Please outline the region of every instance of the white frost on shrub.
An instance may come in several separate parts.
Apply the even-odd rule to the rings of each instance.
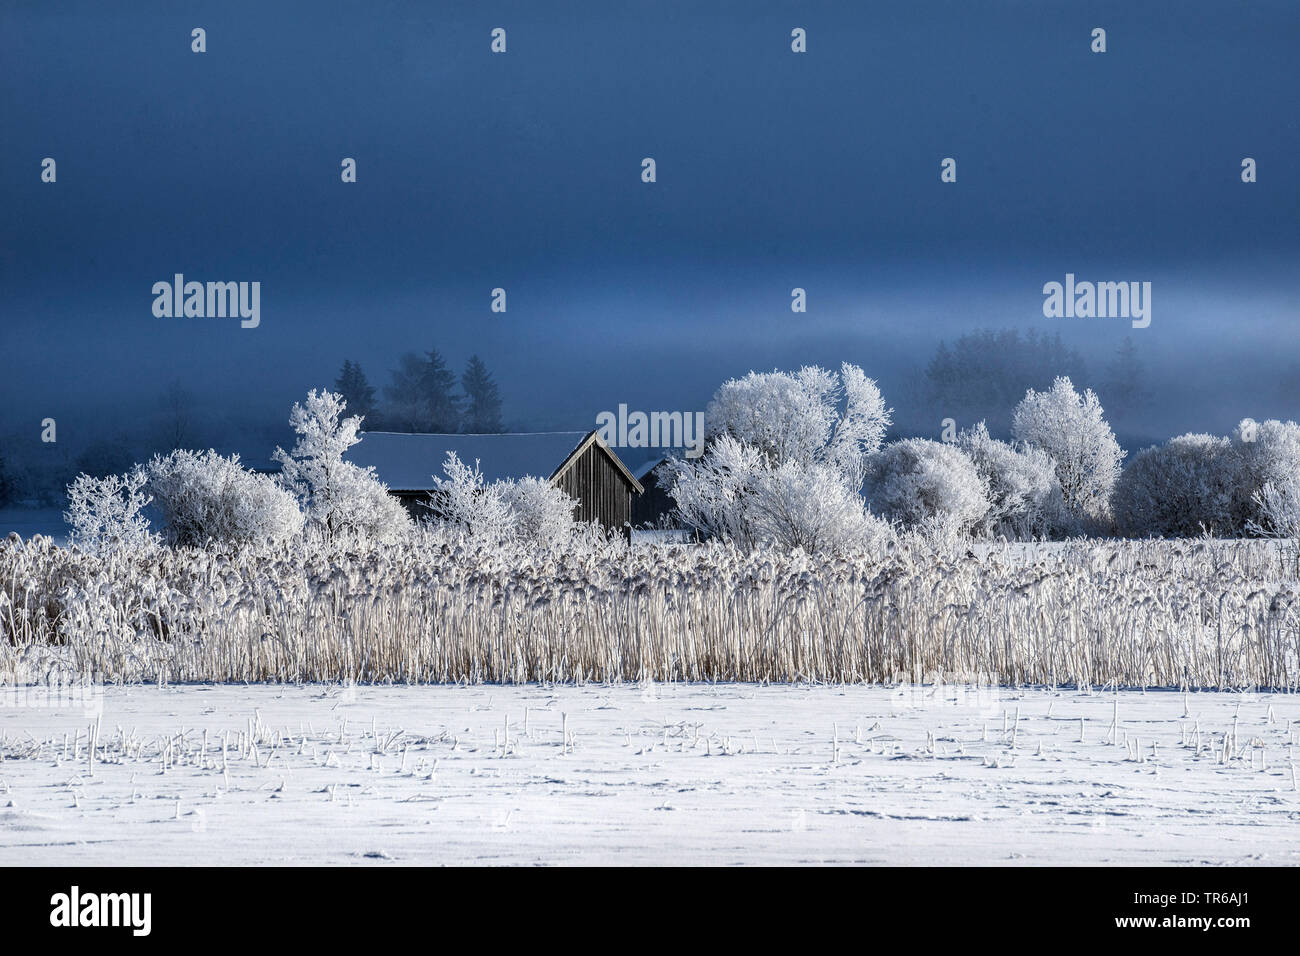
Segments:
[[[1080,395],[1068,377],[1057,377],[1051,390],[1040,392],[1029,390],[1013,412],[1012,433],[1020,441],[1043,450],[1053,459],[1065,506],[1076,517],[1097,522],[1108,522],[1110,493],[1119,475],[1124,454],[1104,417],[1104,411],[1095,393],[1090,388]]]
[[[861,368],[844,362],[839,374],[814,366],[804,367],[795,372],[750,373],[743,378],[726,381],[716,392],[704,415],[709,440],[728,435],[758,451],[766,465],[773,468],[786,461],[826,465],[841,474],[847,487],[860,488],[865,458],[879,448],[891,419],[876,382],[865,375]]]
[[[1245,514],[1244,530],[1250,534],[1272,537],[1300,537],[1300,425],[1290,421],[1269,420],[1262,422],[1244,418],[1234,433],[1233,446],[1240,457],[1242,470],[1242,508]]]
[[[70,543],[87,551],[96,552],[116,548],[131,549],[143,547],[153,543],[154,537],[149,530],[149,521],[140,512],[153,500],[145,491],[148,476],[138,465],[125,475],[96,478],[83,473],[67,486],[68,510],[62,517],[71,526]]]
[[[446,478],[434,476],[435,489],[428,505],[436,518],[474,542],[491,545],[511,541],[553,546],[567,541],[575,531],[574,511],[578,503],[546,480],[534,477],[486,483],[476,462],[471,466],[461,461],[454,451],[449,451],[443,467]]]
[[[755,546],[757,538],[747,506],[747,498],[754,493],[758,475],[764,468],[761,452],[725,433],[713,441],[698,460],[672,459],[660,466],[661,480],[668,488],[681,522],[706,536],[732,542],[746,550]]]
[[[212,450],[202,453],[177,450],[165,455],[156,455],[147,467],[148,486],[163,516],[167,540],[173,544],[185,546],[201,546],[209,541],[243,543],[280,542],[297,536],[302,532],[304,519],[293,496],[280,487],[272,477],[244,469],[237,454],[227,458]]]
[[[959,433],[956,444],[972,462],[984,485],[989,504],[988,510],[975,531],[985,537],[1005,536],[1009,539],[1025,540],[1048,536],[1064,530],[1063,498],[1052,458],[1042,449],[1026,445],[1017,446],[990,437],[984,421]]]
[[[745,499],[745,511],[755,539],[760,545],[773,545],[784,551],[800,549],[810,554],[821,552],[841,554],[859,550],[874,550],[889,537],[889,528],[869,512],[861,495],[846,486],[841,475],[829,466],[788,460],[773,469],[764,469],[756,474],[752,493]]]
[[[926,439],[912,438],[886,445],[868,460],[866,479],[867,497],[873,512],[888,520],[925,531],[941,534],[971,534],[978,529],[990,506],[984,485],[972,461],[956,446]]]
[[[891,418],[876,383],[855,366],[845,363],[838,374],[810,366],[795,372],[754,373],[722,384],[706,410],[708,445],[701,459],[673,459],[661,466],[659,476],[675,502],[681,522],[699,532],[750,549],[767,544],[790,550],[843,552],[874,547],[889,533],[866,509],[860,492],[866,457],[878,448]]]
[[[361,416],[340,419],[347,405],[341,395],[324,390],[311,390],[304,404],[294,403],[289,422],[299,437],[290,453],[277,447],[273,457],[281,466],[281,482],[301,503],[310,530],[326,540],[394,543],[410,531],[410,517],[370,467],[363,468],[342,459],[347,450],[360,441]]]
[[[1113,489],[1112,508],[1118,531],[1129,536],[1192,537],[1207,531],[1219,536],[1233,536],[1242,530],[1242,461],[1228,439],[1205,434],[1185,434],[1172,439],[1162,446],[1153,446],[1140,451],[1124,469]]]
[[[502,497],[512,514],[513,534],[517,540],[547,545],[558,545],[567,540],[574,531],[574,510],[579,503],[545,479],[529,476],[514,481],[498,482]]]

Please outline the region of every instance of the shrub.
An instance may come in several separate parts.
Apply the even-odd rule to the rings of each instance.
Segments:
[[[430,508],[436,518],[472,541],[485,545],[515,542],[552,546],[570,539],[575,529],[573,512],[579,503],[544,479],[527,477],[514,481],[485,482],[476,461],[472,467],[461,461],[455,452],[448,451],[443,468],[446,478],[434,476],[435,490],[430,499]]]
[[[1012,539],[1035,539],[1068,530],[1068,522],[1053,459],[1042,449],[1030,446],[1017,446],[991,438],[983,421],[958,435],[957,446],[969,457],[985,487],[990,507],[976,527],[977,533],[990,537],[1003,536]]]
[[[1119,476],[1112,493],[1112,509],[1117,527],[1121,533],[1131,536],[1192,537],[1206,531],[1223,537],[1238,534],[1244,528],[1241,512],[1243,471],[1241,458],[1228,439],[1204,434],[1185,434],[1172,439],[1162,446],[1153,446],[1140,451]]]
[[[429,507],[435,518],[471,540],[484,544],[491,544],[507,540],[511,535],[512,514],[499,489],[484,481],[477,461],[471,466],[461,461],[455,451],[448,451],[443,467],[446,477],[433,476],[435,489],[430,498]]]
[[[1042,392],[1028,391],[1013,413],[1012,430],[1015,437],[1028,445],[1042,449],[1052,458],[1066,508],[1077,518],[1100,522],[1108,522],[1110,494],[1119,475],[1124,454],[1104,417],[1104,411],[1096,395],[1090,389],[1079,395],[1068,377],[1057,377],[1051,390]]]
[[[862,550],[873,551],[890,537],[888,527],[868,511],[862,497],[847,487],[838,473],[828,466],[787,461],[775,468],[760,471],[745,502],[745,517],[758,544],[788,551],[800,549],[810,554],[821,553],[844,554]]]
[[[708,438],[714,439],[727,435],[757,451],[766,466],[774,468],[786,461],[826,465],[840,474],[848,487],[859,489],[866,457],[878,449],[891,418],[876,383],[858,367],[844,362],[838,374],[811,365],[796,372],[750,373],[743,378],[726,381],[716,392],[705,413]]]
[[[974,533],[991,507],[986,491],[974,464],[958,447],[930,440],[912,438],[887,445],[868,460],[866,480],[867,497],[872,511],[886,519],[924,530],[940,533]]]
[[[369,467],[363,468],[342,459],[349,448],[361,441],[361,416],[340,419],[347,405],[339,393],[311,390],[304,404],[294,403],[289,422],[299,437],[290,453],[278,447],[272,457],[281,465],[281,484],[298,498],[310,530],[325,540],[372,541],[391,544],[410,531],[410,517]]]
[[[662,482],[673,499],[681,522],[706,537],[731,542],[745,549],[754,547],[757,537],[747,506],[748,499],[755,492],[759,472],[764,468],[760,451],[739,441],[727,433],[713,440],[700,460],[671,459],[660,466]]]
[[[838,374],[815,367],[805,367],[796,372],[753,373],[724,383],[715,394],[706,412],[709,442],[700,459],[674,458],[661,467],[660,479],[675,502],[681,522],[703,534],[749,549],[766,543],[789,549],[841,551],[873,547],[887,532],[867,511],[860,492],[867,456],[878,448],[891,418],[876,383],[855,366],[845,363]]]
[[[511,514],[511,531],[515,540],[543,545],[558,545],[569,539],[575,528],[574,511],[578,504],[574,499],[545,479],[529,476],[517,480],[496,483]]]
[[[67,488],[68,510],[63,518],[71,527],[70,542],[85,550],[95,552],[118,548],[133,549],[153,544],[154,537],[149,530],[150,523],[141,513],[152,499],[145,491],[147,476],[138,466],[121,476],[95,477],[82,473]]]
[[[1264,537],[1300,538],[1300,482],[1293,480],[1279,484],[1267,482],[1251,496],[1252,515],[1245,525],[1246,533]]]
[[[210,541],[239,543],[246,542],[280,542],[302,533],[304,519],[293,496],[280,487],[272,477],[247,470],[240,465],[239,456],[223,457],[213,450],[202,453],[178,450],[163,456],[157,454],[148,466],[148,486],[163,516],[168,541],[178,545],[203,545]]]
[[[331,475],[328,498],[322,495],[312,496],[310,500],[320,508],[307,511],[309,533],[327,540],[357,546],[368,543],[391,545],[403,539],[412,529],[413,523],[409,514],[402,504],[375,475],[371,467],[364,468],[349,462],[341,462]]]
[[[1238,503],[1242,516],[1242,525],[1247,533],[1270,537],[1281,536],[1290,537],[1300,533],[1300,424],[1275,420],[1260,422],[1247,418],[1240,423],[1235,431],[1232,444],[1240,459],[1241,475]]]

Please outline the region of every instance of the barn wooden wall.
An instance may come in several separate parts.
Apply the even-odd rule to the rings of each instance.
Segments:
[[[672,512],[675,507],[675,502],[668,494],[666,488],[661,485],[656,475],[652,471],[640,480],[644,490],[642,494],[633,496],[631,511],[633,527],[653,526],[663,517]]]
[[[580,503],[574,515],[577,520],[597,522],[608,529],[616,529],[628,536],[632,517],[634,490],[624,475],[594,442],[556,481],[556,486]],[[432,514],[428,506],[431,492],[426,490],[390,490],[390,494],[398,498],[414,519],[426,519]]]
[[[580,503],[575,515],[578,520],[596,521],[604,526],[628,533],[627,525],[630,521],[633,490],[623,475],[594,442],[558,480],[557,486]]]
[[[419,520],[428,518],[432,512],[429,506],[431,491],[396,491],[390,490],[390,494],[398,498],[401,503],[413,519]]]

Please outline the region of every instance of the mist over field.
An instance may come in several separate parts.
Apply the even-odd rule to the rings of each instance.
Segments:
[[[234,2],[175,11],[160,3],[109,12],[91,3],[0,12],[0,106],[11,148],[0,158],[3,222],[0,442],[9,461],[75,459],[100,442],[140,458],[175,446],[219,448],[262,468],[287,433],[286,409],[309,388],[331,384],[349,359],[381,388],[403,353],[438,349],[457,373],[477,353],[499,383],[507,428],[590,429],[598,412],[618,407],[702,410],[721,381],[748,371],[855,362],[878,380],[895,413],[893,434],[935,436],[945,416],[965,426],[999,409],[953,399],[927,400],[925,372],[939,345],[984,328],[1060,337],[1084,364],[1075,384],[1096,387],[1122,444],[1131,449],[1189,430],[1226,434],[1243,416],[1293,418],[1300,404],[1300,356],[1295,346],[1298,180],[1284,165],[1300,151],[1289,70],[1300,29],[1285,3],[1257,3],[1246,20],[1230,5],[1197,1],[1179,15],[1105,2],[1081,20],[1050,4],[807,5],[798,12],[810,52],[790,54],[790,12],[676,2],[637,12],[578,2],[556,18],[521,2],[498,5],[491,15],[511,27],[508,55],[487,54],[489,24],[476,4],[380,5],[362,19],[346,4]],[[1152,282],[1152,324],[1136,330],[1123,318],[1044,318],[1042,286],[1070,273],[1081,279]],[[199,281],[260,281],[263,317],[255,330],[226,319],[155,317],[151,286],[178,273]],[[1140,365],[1141,399],[1115,409],[1108,368],[1128,336]],[[1106,24],[1111,40],[1104,56],[1088,50],[1090,20]],[[40,422],[58,420],[58,449],[40,446]],[[1011,383],[1022,390],[1051,384],[1034,368]],[[194,56],[187,35],[202,21],[209,49]],[[942,158],[957,158],[957,182],[939,183]],[[357,182],[340,183],[341,158],[356,158]],[[57,159],[58,183],[41,182],[39,162]],[[791,314],[791,289],[806,289],[807,313]],[[509,291],[508,312],[489,310],[496,287]],[[655,157],[657,182],[640,182],[640,162]],[[1245,156],[1258,162],[1257,182],[1240,182]]]

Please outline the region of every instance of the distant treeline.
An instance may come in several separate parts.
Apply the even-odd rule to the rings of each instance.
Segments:
[[[1024,334],[1015,329],[982,329],[963,334],[950,344],[942,340],[922,374],[919,397],[930,418],[951,417],[964,424],[983,420],[995,436],[1009,433],[1011,412],[1029,389],[1042,390],[1050,387],[1056,376],[1065,376],[1081,386],[1092,387],[1103,399],[1111,417],[1122,419],[1139,409],[1150,397],[1146,370],[1131,338],[1127,337],[1099,372],[1090,371],[1078,351],[1063,344],[1059,333],[1050,336],[1033,329]]]
[[[99,477],[125,473],[137,462],[178,449],[239,451],[253,467],[269,466],[269,450],[284,438],[276,419],[258,420],[243,410],[228,409],[221,400],[204,404],[178,380],[164,386],[147,414],[66,421],[60,417],[57,442],[43,443],[37,429],[10,429],[0,436],[0,506],[63,507],[66,486],[78,473]],[[402,354],[383,389],[374,389],[358,361],[344,360],[333,387],[346,399],[349,414],[364,415],[364,429],[374,431],[497,433],[503,430],[501,397],[494,378],[478,354],[469,358],[461,375],[455,375],[435,348],[423,353]]]
[[[401,356],[379,398],[359,362],[345,360],[334,387],[345,399],[348,413],[364,416],[366,429],[407,432],[468,433],[498,433],[502,431],[502,406],[498,387],[483,361],[476,355],[471,356],[458,380],[436,348],[421,354],[409,352]]]
[[[1133,341],[1127,338],[1100,369],[1089,369],[1079,352],[1063,343],[1060,336],[1012,329],[979,329],[939,343],[926,365],[897,370],[901,395],[894,434],[935,436],[943,419],[953,418],[962,428],[984,420],[993,436],[1010,434],[1010,412],[1030,389],[1048,389],[1057,375],[1066,375],[1082,387],[1091,387],[1102,397],[1122,442],[1134,448],[1151,443],[1146,433],[1133,431],[1134,417],[1152,400],[1150,379]],[[42,445],[33,429],[0,435],[0,505],[23,502],[48,506],[63,505],[65,484],[82,472],[98,477],[122,473],[136,461],[179,448],[239,450],[250,463],[264,463],[264,457],[283,437],[277,416],[260,417],[228,408],[221,397],[202,405],[181,382],[167,384],[145,417],[120,416],[112,428],[60,420],[59,443]],[[478,354],[470,357],[459,377],[437,349],[401,354],[382,387],[372,385],[359,361],[344,360],[332,387],[346,399],[349,414],[363,414],[365,431],[495,433],[504,430],[499,386]]]

